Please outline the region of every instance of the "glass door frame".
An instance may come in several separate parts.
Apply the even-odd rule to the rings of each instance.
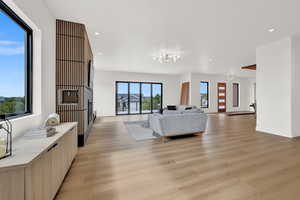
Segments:
[[[115,113],[117,116],[126,115],[138,115],[149,114],[153,114],[153,95],[153,84],[156,84],[161,86],[161,104],[160,109],[162,109],[163,101],[163,83],[157,82],[146,82],[128,81],[116,81],[115,84]],[[124,83],[128,84],[128,112],[124,114],[119,114],[118,111],[118,83]],[[139,90],[140,88],[140,99],[139,103],[140,103],[139,109],[139,113],[130,113],[130,83],[135,83],[140,85]],[[151,86],[151,112],[145,113],[142,112],[142,84],[150,84]]]

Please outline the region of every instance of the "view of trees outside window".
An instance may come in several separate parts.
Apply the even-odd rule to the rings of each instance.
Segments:
[[[201,82],[200,85],[200,100],[201,108],[208,108],[209,104],[209,95],[208,97],[209,91],[209,85],[208,87],[209,83],[207,82]]]
[[[14,20],[7,16],[5,12],[0,9],[0,70],[1,74],[0,95],[0,114],[18,114],[26,112],[25,107],[25,57],[24,46],[26,39],[26,33]]]
[[[129,110],[128,107],[128,96],[129,98],[128,90],[129,86],[128,83],[118,83],[117,86],[117,92],[118,90],[117,97],[117,113],[120,114],[127,114]]]
[[[144,83],[140,84],[142,85],[142,113],[151,113],[151,84],[149,83]]]
[[[130,83],[130,100],[129,98],[130,102],[130,114],[136,114],[140,112],[140,84],[138,83]]]
[[[117,114],[133,114],[148,113],[157,112],[161,109],[162,105],[162,84],[154,83],[124,82],[117,82],[117,95],[116,93],[117,99]]]
[[[162,93],[161,95],[162,87],[161,89],[162,85],[160,84],[153,84],[152,87],[152,98],[153,112],[158,112],[161,108],[161,101]]]

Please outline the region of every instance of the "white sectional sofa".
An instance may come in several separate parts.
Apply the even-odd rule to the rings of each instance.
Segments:
[[[196,133],[203,132],[206,130],[207,119],[207,115],[203,112],[200,110],[195,108],[188,110],[177,108],[179,109],[172,111],[164,111],[163,114],[155,114],[149,115],[149,125],[152,130],[157,134],[158,134],[163,137],[173,136],[178,135],[183,135]]]

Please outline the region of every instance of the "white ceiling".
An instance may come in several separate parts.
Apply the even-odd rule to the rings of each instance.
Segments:
[[[294,0],[45,0],[53,14],[57,18],[86,24],[94,53],[96,68],[106,70],[128,71],[154,73],[182,73],[187,72],[220,73],[231,73],[242,76],[255,76],[255,72],[244,71],[240,70],[241,65],[255,64],[255,50],[257,46],[285,37],[300,31],[300,0]],[[179,46],[184,53],[184,58],[175,64],[160,64],[150,56],[161,48],[175,48]],[[276,29],[271,34],[268,30],[272,28]],[[99,32],[101,34],[96,37],[95,32]]]

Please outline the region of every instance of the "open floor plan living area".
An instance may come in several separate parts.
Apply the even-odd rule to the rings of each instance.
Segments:
[[[300,0],[185,0],[11,0],[0,0],[0,200],[300,200],[300,21]]]

